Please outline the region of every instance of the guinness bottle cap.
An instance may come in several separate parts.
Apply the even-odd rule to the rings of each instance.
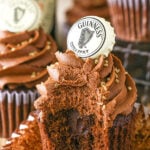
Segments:
[[[95,58],[99,57],[99,55],[104,55],[107,57],[110,52],[112,50],[115,43],[115,35],[114,30],[111,26],[109,22],[102,18],[95,16],[86,16],[77,21],[71,28],[68,34],[67,40],[67,44],[68,48],[69,49],[73,51],[80,57],[85,58],[90,57],[94,59]]]
[[[33,0],[0,0],[0,30],[6,30],[12,32],[19,32],[27,30],[31,30],[39,27],[41,22],[42,13],[40,8],[38,4]]]

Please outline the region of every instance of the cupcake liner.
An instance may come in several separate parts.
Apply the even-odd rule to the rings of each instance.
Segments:
[[[110,16],[111,14],[112,23],[114,27],[118,38],[123,40],[130,41],[134,41],[149,42],[150,40],[150,19],[149,21],[150,13],[150,0],[108,0],[108,4],[110,9]]]
[[[31,148],[26,146],[33,145],[38,145],[38,150],[41,150],[42,148],[41,138],[39,134],[39,129],[45,127],[41,124],[40,128],[39,128],[37,122],[38,122],[37,117],[38,119],[38,113],[36,113],[36,117],[34,112],[32,112],[29,116],[27,120],[26,120],[20,124],[19,128],[14,131],[11,136],[5,143],[6,143],[2,148],[1,150],[5,150],[12,149],[13,146],[14,150],[16,148],[20,149],[22,148],[30,150]],[[134,124],[134,128],[131,129],[133,134],[132,141],[133,149],[150,149],[149,138],[150,132],[144,132],[144,131],[148,131],[150,130],[149,126],[150,116],[150,109],[146,108],[148,107],[143,107],[141,104],[137,103],[136,102],[134,106],[136,110],[136,114],[133,120],[132,120]],[[117,135],[120,140],[121,137],[120,149],[124,149],[124,143],[128,141],[125,141],[130,139],[129,138],[126,133],[126,126],[127,125],[121,126],[114,128],[116,127],[108,129],[110,130],[109,134],[110,134],[110,149],[117,145],[116,144],[114,138],[116,135],[112,135],[116,133],[121,133]],[[55,148],[50,145],[51,143],[49,145],[51,149],[53,148]],[[26,141],[28,141],[28,145],[26,145]],[[119,122],[117,123],[122,123],[122,120]],[[42,134],[45,132],[42,129],[43,133],[40,134]],[[126,124],[127,123],[127,119],[125,123]],[[95,132],[98,134],[99,134],[99,132]],[[47,143],[43,143],[45,144],[49,143],[46,141]],[[115,143],[112,146],[111,144]],[[143,135],[141,138],[141,134]],[[121,136],[121,135],[125,135],[125,136]],[[143,131],[141,131],[142,128]],[[33,138],[36,137],[36,139]],[[139,137],[140,135],[140,139]],[[144,139],[143,137],[144,135]],[[28,140],[29,138],[29,142]]]
[[[14,129],[18,127],[21,121],[26,119],[29,113],[30,112],[34,109],[33,107],[33,103],[36,99],[38,96],[38,92],[35,90],[18,91],[14,91],[4,90],[5,91],[0,91],[0,127],[0,136],[3,137],[9,137],[14,130]]]

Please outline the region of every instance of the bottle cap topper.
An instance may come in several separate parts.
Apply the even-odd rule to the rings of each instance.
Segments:
[[[95,16],[86,16],[77,21],[71,28],[68,34],[67,39],[67,43],[68,49],[72,50],[73,51],[80,57],[85,58],[89,57],[93,58],[93,59],[98,57],[100,55],[104,55],[107,57],[110,52],[112,50],[115,43],[115,35],[114,30],[111,26],[109,22],[108,23],[105,19]]]
[[[27,30],[31,30],[39,27],[41,23],[42,15],[41,9],[40,8],[38,4],[33,0],[0,0],[0,30],[6,30],[12,32],[19,32]]]

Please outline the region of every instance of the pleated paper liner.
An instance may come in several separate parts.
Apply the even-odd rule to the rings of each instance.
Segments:
[[[150,42],[150,0],[107,0],[110,11],[111,18],[117,37],[125,41],[130,41],[134,42],[135,41],[146,42]]]
[[[34,100],[36,100],[38,96],[38,93],[36,89],[32,90],[28,90],[22,91],[24,90],[19,91],[15,91],[3,90],[0,91],[0,137],[7,138],[9,137],[14,130],[18,127],[22,120],[25,120],[30,112],[33,110],[34,110],[33,104]]]
[[[37,112],[31,112],[27,120],[23,121],[18,128],[13,132],[11,136],[6,142],[6,143],[1,150],[9,150],[11,149],[20,150],[21,148],[31,150],[36,147],[37,150],[42,150],[41,136],[40,135],[38,124]],[[136,108],[136,114],[135,119],[133,123],[134,123],[132,139],[133,148],[137,150],[146,150],[150,149],[150,109],[147,107],[143,107],[141,104],[137,103],[133,106]]]

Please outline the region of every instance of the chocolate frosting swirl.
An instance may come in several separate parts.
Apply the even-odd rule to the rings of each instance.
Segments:
[[[44,33],[43,29],[39,29],[31,31],[27,31],[19,33],[13,33],[5,31],[0,31],[0,89],[4,89],[2,88],[7,87],[13,89],[21,86],[29,88],[35,87],[36,84],[46,80],[48,76],[46,66],[52,64],[50,63],[54,63],[56,59],[54,53],[56,52],[57,48],[55,43],[53,39],[48,35]]]
[[[48,67],[48,71],[50,76],[46,82],[41,84],[37,86],[38,91],[40,92],[41,96],[35,103],[35,107],[43,112],[48,112],[54,114],[62,110],[68,110],[73,108],[79,112],[81,116],[88,116],[92,114],[96,116],[99,121],[103,121],[104,127],[105,128],[112,126],[114,120],[118,114],[122,114],[127,115],[132,111],[133,105],[136,99],[136,89],[135,84],[131,77],[125,70],[119,59],[111,53],[108,57],[101,56],[97,59],[94,60],[90,58],[83,60],[80,58],[76,57],[74,53],[68,50],[66,53],[61,53],[57,52],[56,55],[58,62]]]

